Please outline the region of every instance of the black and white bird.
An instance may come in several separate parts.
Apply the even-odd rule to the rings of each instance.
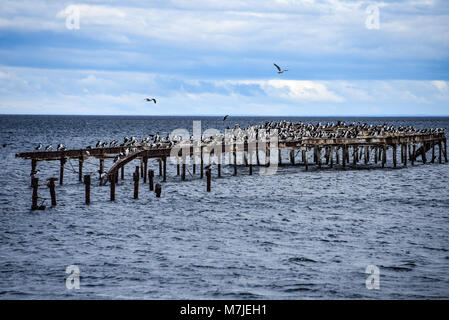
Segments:
[[[52,148],[53,148],[51,144],[49,146],[48,144],[45,148],[46,151],[52,150]]]
[[[277,68],[278,72],[278,74],[282,74],[284,72],[289,71],[286,69],[282,69],[275,63],[273,63],[276,68]]]
[[[40,150],[42,147],[43,146],[41,142],[35,149],[36,150]]]
[[[155,105],[156,103],[156,99],[154,98],[146,98],[144,99],[148,102],[154,102]]]
[[[224,122],[229,116],[230,115],[226,115],[223,119]]]
[[[100,148],[102,144],[101,140],[99,140],[96,145],[96,148]]]
[[[39,174],[40,170],[33,170],[30,174],[31,177],[33,177],[38,174]]]
[[[62,144],[58,144],[57,149],[58,151],[62,151],[66,150],[66,147]]]

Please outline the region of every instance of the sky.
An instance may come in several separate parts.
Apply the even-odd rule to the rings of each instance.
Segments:
[[[390,1],[306,0],[187,0],[122,1],[110,0],[78,2],[31,0],[0,0],[0,114],[85,114],[108,115],[247,115],[336,116],[384,115],[449,116],[449,0],[394,0]],[[273,62],[288,70],[278,75]],[[144,101],[145,97],[157,98],[157,104]]]

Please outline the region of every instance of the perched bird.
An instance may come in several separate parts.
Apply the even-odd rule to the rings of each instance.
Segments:
[[[43,146],[41,142],[35,149],[36,150],[40,150],[42,147]]]
[[[230,115],[226,115],[223,119],[224,122],[229,116]]]
[[[40,170],[33,170],[30,175],[32,177],[33,177],[38,174],[39,174]]]
[[[282,74],[284,72],[289,71],[287,69],[283,70],[275,63],[273,63],[274,65],[278,70],[278,74]]]
[[[57,149],[58,151],[62,151],[66,150],[66,147],[62,144],[58,144]]]
[[[100,148],[102,144],[101,140],[99,140],[96,145],[96,148]]]
[[[156,99],[154,98],[147,98],[145,99],[147,102],[151,102],[152,100],[156,105]]]
[[[45,147],[46,152],[47,151],[48,151],[52,149],[52,145],[51,144]]]

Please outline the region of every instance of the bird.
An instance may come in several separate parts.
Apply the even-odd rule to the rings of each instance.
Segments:
[[[41,142],[35,149],[36,150],[40,150],[42,147],[43,146]]]
[[[203,168],[206,170],[210,169],[211,167],[210,163],[209,165],[207,165]]]
[[[230,115],[226,115],[223,119],[224,122],[229,116]]]
[[[275,63],[273,63],[274,65],[278,70],[278,74],[282,74],[283,72],[288,71],[287,69],[283,70]]]
[[[46,152],[47,151],[48,151],[52,149],[52,145],[51,144],[45,147]]]
[[[151,102],[152,100],[156,105],[156,99],[154,98],[147,98],[145,99],[147,102]]]
[[[30,176],[34,177],[36,175],[41,171],[39,170],[33,170],[30,175]]]

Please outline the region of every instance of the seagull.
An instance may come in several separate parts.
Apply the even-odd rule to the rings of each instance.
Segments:
[[[35,170],[31,172],[30,176],[33,177],[39,173],[41,171],[39,170]]]
[[[51,144],[45,147],[46,152],[47,151],[48,151],[52,149],[52,145]]]
[[[63,144],[58,144],[57,149],[59,151],[65,151],[66,148],[65,147]]]
[[[282,74],[283,72],[288,71],[287,69],[283,70],[275,63],[273,63],[274,65],[278,70],[278,74]]]
[[[41,143],[34,149],[36,150],[40,150],[42,147],[42,143]]]
[[[145,99],[147,102],[151,102],[152,100],[156,105],[156,99],[154,98],[147,98]]]
[[[226,115],[223,119],[224,122],[229,116],[230,115]]]

